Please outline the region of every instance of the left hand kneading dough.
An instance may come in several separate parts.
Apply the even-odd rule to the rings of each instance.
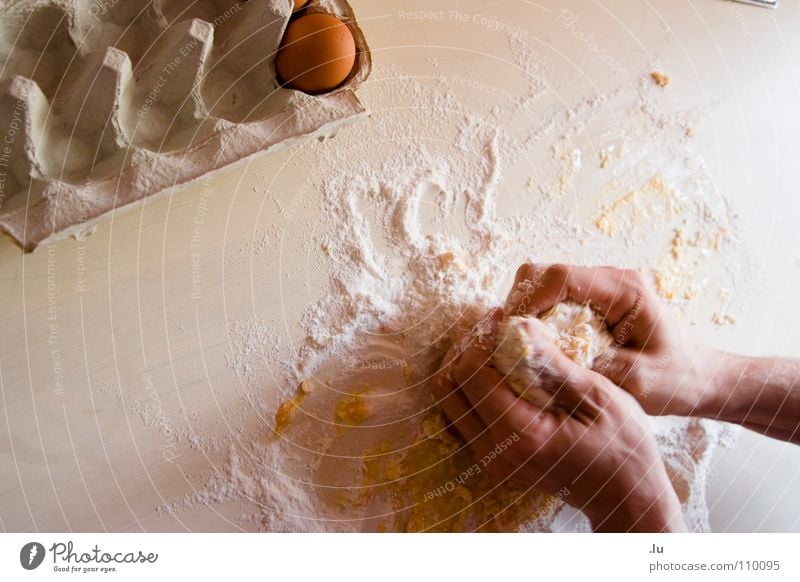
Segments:
[[[549,375],[548,362],[531,347],[530,333],[538,333],[551,341],[580,366],[590,368],[594,362],[612,343],[612,338],[603,320],[597,316],[590,306],[566,302],[558,304],[539,319],[529,316],[511,316],[504,319],[499,325],[493,359],[495,365],[500,372],[506,375],[506,379],[512,388],[525,399],[542,408],[547,407],[552,394],[540,386],[544,378]]]

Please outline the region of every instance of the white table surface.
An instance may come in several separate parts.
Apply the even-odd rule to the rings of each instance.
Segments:
[[[264,176],[276,176],[277,190],[290,193],[304,169],[290,163],[296,148],[232,167],[204,185],[213,195],[203,197],[203,184],[191,186],[103,223],[86,242],[67,240],[25,256],[6,238],[0,244],[0,528],[7,531],[88,530],[130,531],[176,529],[176,525],[153,508],[188,492],[187,480],[174,465],[161,463],[162,434],[126,412],[109,393],[142,394],[149,381],[158,385],[165,408],[188,402],[211,423],[219,410],[205,388],[205,379],[231,379],[223,358],[228,341],[226,316],[235,311],[285,309],[288,326],[297,325],[298,313],[284,293],[302,273],[291,267],[293,247],[269,248],[253,262],[257,267],[223,275],[223,263],[266,226],[280,223],[281,216],[259,191]],[[630,0],[611,3],[567,1],[450,1],[437,3],[435,9],[482,15],[527,29],[526,40],[547,58],[548,70],[571,80],[572,91],[612,90],[627,82],[598,65],[589,46],[557,24],[558,10],[571,10],[602,48],[639,75],[657,66],[673,78],[670,88],[675,108],[695,111],[697,143],[715,183],[737,213],[739,234],[764,280],[740,307],[736,325],[708,332],[718,347],[749,354],[800,357],[800,319],[796,301],[800,294],[800,192],[797,155],[800,150],[800,0],[786,0],[774,11],[717,0]],[[800,531],[800,448],[743,431],[736,447],[717,455],[710,479],[711,524],[716,531]],[[431,3],[418,0],[351,1],[379,65],[392,65],[406,75],[428,74],[431,57],[441,70],[464,65],[464,48],[484,54],[470,57],[473,77],[499,79],[514,75],[497,64],[509,56],[506,37],[479,24],[448,19],[420,22],[401,17],[401,11],[432,10]],[[207,206],[202,225],[203,300],[191,301],[191,241],[202,199]],[[184,517],[183,528],[210,530],[231,528],[211,511]],[[479,110],[491,96],[476,93],[464,103]],[[370,86],[364,92],[368,107],[370,93],[382,89]],[[283,277],[283,292],[274,282]],[[358,132],[358,125],[341,131]]]

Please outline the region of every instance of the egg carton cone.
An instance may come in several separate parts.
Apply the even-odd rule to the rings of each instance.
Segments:
[[[370,51],[349,4],[342,0],[312,0],[302,13],[325,12],[344,20],[354,36],[357,51],[354,69],[342,85],[327,94],[313,96],[279,86],[273,62],[292,12],[294,0],[25,0],[0,2],[0,228],[26,251],[68,236],[90,232],[96,223],[151,196],[172,192],[176,188],[250,156],[265,154],[309,138],[333,134],[341,125],[368,114],[354,91],[371,73]]]

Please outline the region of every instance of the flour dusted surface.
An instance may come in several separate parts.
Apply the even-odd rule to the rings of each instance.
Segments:
[[[516,39],[510,40],[516,62],[527,71],[524,95],[499,97],[489,112],[466,109],[443,76],[417,80],[380,65],[360,95],[375,111],[370,120],[327,141],[298,147],[295,164],[316,169],[292,196],[265,192],[284,218],[267,234],[282,247],[304,251],[306,263],[279,264],[271,252],[250,252],[249,263],[238,252],[225,263],[234,273],[250,268],[292,278],[284,293],[302,298],[279,312],[242,313],[231,320],[227,362],[246,390],[245,411],[234,418],[242,433],[204,436],[200,446],[231,451],[191,496],[173,501],[164,509],[175,515],[238,504],[232,523],[243,529],[309,531],[486,530],[571,531],[588,529],[584,516],[564,508],[567,497],[548,503],[536,494],[507,483],[502,494],[494,493],[484,470],[469,472],[476,460],[442,428],[441,415],[431,401],[428,383],[450,341],[480,319],[488,308],[502,303],[515,269],[523,261],[615,264],[657,274],[670,284],[662,294],[685,319],[706,322],[719,307],[708,305],[725,286],[736,293],[731,263],[741,263],[728,239],[734,231],[727,207],[686,137],[683,120],[656,114],[661,93],[617,94],[575,102],[569,111],[537,116],[551,91],[537,56]],[[692,530],[708,530],[705,484],[712,453],[722,440],[721,425],[704,420],[653,418],[653,429]],[[603,123],[605,107],[611,102],[626,117],[597,143],[587,144],[580,134],[590,124]],[[677,228],[684,233],[679,254],[672,251]],[[299,387],[305,380],[316,387],[303,397]],[[358,414],[347,413],[355,402]]]

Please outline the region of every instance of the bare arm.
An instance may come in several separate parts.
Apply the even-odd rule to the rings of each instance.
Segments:
[[[750,358],[718,352],[700,344],[683,329],[639,273],[608,267],[589,268],[566,265],[545,265],[525,264],[520,268],[506,307],[507,312],[523,311],[537,316],[562,300],[589,303],[605,319],[615,339],[614,344],[593,368],[633,395],[649,415],[697,416],[736,423],[774,438],[800,444],[800,362],[783,359]]]
[[[736,423],[774,438],[800,444],[800,362],[776,358],[748,358],[718,352],[716,369],[712,381],[714,387],[709,396],[695,411],[700,416]]]

